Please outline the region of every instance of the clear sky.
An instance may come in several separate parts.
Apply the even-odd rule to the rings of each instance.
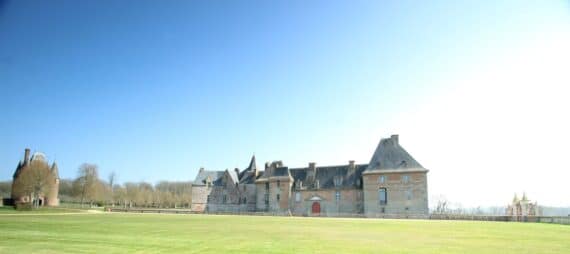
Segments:
[[[26,147],[43,152],[58,163],[61,178],[74,178],[80,163],[98,163],[103,179],[113,170],[121,181],[192,180],[200,167],[216,170],[245,168],[254,153],[261,168],[265,161],[281,160],[290,167],[304,166],[313,160],[319,165],[342,164],[352,159],[367,164],[380,138],[400,133],[400,143],[428,170],[430,199],[440,195],[467,205],[504,205],[514,194],[526,191],[530,198],[546,205],[570,205],[569,125],[570,93],[570,4],[566,1],[428,1],[334,1],[0,1],[0,180],[9,180]]]

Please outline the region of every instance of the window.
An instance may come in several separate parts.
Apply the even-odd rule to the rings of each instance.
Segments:
[[[295,195],[295,200],[296,202],[300,202],[301,200],[301,193],[300,192],[296,192]]]
[[[246,197],[243,198],[243,203],[246,204],[247,202]]]
[[[276,194],[276,200],[279,201],[280,199],[280,194]]]
[[[277,180],[277,186],[279,189],[280,185],[280,180]]]
[[[243,186],[243,191],[246,191],[246,185]]]
[[[339,202],[340,201],[340,197],[341,197],[340,191],[336,191],[335,196],[336,201]]]
[[[378,192],[379,194],[379,204],[382,205],[386,205],[387,203],[387,189],[385,188],[380,188]]]
[[[386,178],[383,174],[382,176],[379,176],[378,181],[379,184],[384,184],[386,180]]]
[[[269,182],[266,182],[265,185],[265,189],[268,190],[269,190]]]
[[[409,183],[410,177],[409,179],[409,175],[403,175],[402,178],[403,183]]]
[[[381,213],[385,213],[385,207],[382,207],[381,209]]]
[[[223,203],[225,204],[227,200],[227,196],[225,195],[223,195]]]
[[[411,200],[412,198],[412,190],[407,190],[406,193],[407,200]]]
[[[210,202],[210,195],[207,195],[207,202]]]
[[[264,201],[267,206],[269,203],[269,193],[265,193],[264,197]]]

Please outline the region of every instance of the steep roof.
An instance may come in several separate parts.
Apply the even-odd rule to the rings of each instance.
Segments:
[[[201,169],[195,179],[193,183],[193,185],[206,185],[206,180],[209,176],[211,178],[212,184],[216,186],[221,185],[221,183],[220,179],[223,175],[225,171],[209,171]]]
[[[51,170],[52,174],[57,178],[59,178],[58,167],[55,161],[54,161],[52,165]]]
[[[256,161],[255,155],[253,155],[251,159],[250,163],[247,169],[245,170],[257,170]]]
[[[425,169],[399,144],[399,140],[398,135],[393,135],[389,138],[381,139],[372,157],[368,166],[367,170],[382,170],[415,169]]]
[[[354,188],[358,187],[357,185],[358,179],[360,179],[363,171],[367,168],[368,164],[359,164],[354,166],[354,171],[350,172],[350,165],[341,165],[318,167],[315,168],[316,174],[314,179],[319,181],[319,189],[349,188]],[[293,168],[289,169],[293,178],[297,183],[297,180],[302,181],[305,187],[311,188],[311,186],[307,186],[307,181],[306,183],[308,167],[304,168]],[[335,177],[340,180],[340,184],[337,186],[335,186]]]
[[[239,182],[237,172],[235,171],[226,169],[226,171],[230,177],[230,178],[232,182],[232,184],[238,183]]]
[[[256,160],[255,155],[253,155],[250,161],[248,168],[244,169],[239,175],[239,183],[250,184],[255,182],[256,178],[256,170],[257,172]],[[260,175],[258,171],[258,176]]]

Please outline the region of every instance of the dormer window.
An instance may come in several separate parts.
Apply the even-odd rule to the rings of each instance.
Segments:
[[[342,184],[342,177],[340,176],[335,176],[334,179],[334,186],[336,187],[340,187]]]

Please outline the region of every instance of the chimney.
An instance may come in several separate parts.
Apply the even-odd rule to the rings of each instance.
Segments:
[[[25,149],[24,161],[24,165],[28,164],[30,153],[30,149],[28,148]]]
[[[355,161],[353,160],[349,160],[348,173],[350,175],[354,173],[356,168],[355,165]]]
[[[399,145],[399,135],[395,134],[393,135],[391,135],[391,140],[392,140],[394,145]]]
[[[200,167],[199,171],[200,173],[204,171],[204,167]]]
[[[234,170],[236,174],[236,176],[240,177],[239,176],[239,170],[240,169],[236,168]]]
[[[309,170],[310,168],[313,172],[316,168],[316,163],[314,162],[310,162],[309,165]]]
[[[316,177],[316,163],[314,162],[310,162],[308,167],[307,174],[307,180],[308,182],[312,182]]]

